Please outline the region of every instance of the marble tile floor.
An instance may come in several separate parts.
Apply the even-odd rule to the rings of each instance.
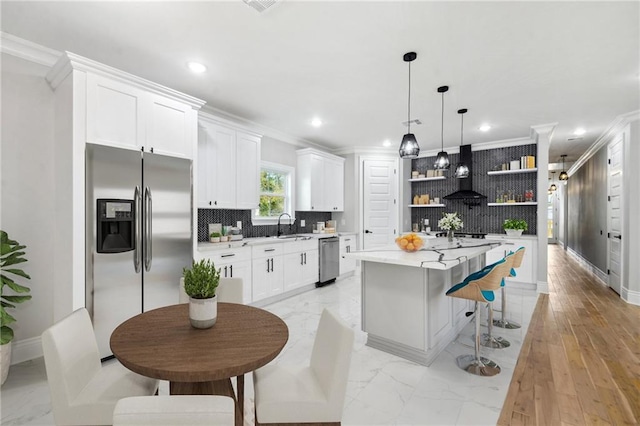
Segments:
[[[290,337],[285,349],[274,362],[293,363],[304,363],[308,362],[321,312],[325,307],[334,310],[356,331],[356,335],[342,425],[496,425],[537,298],[535,291],[510,288],[508,294],[509,318],[523,325],[522,329],[512,330],[495,329],[495,334],[506,338],[512,343],[508,349],[481,349],[482,355],[496,361],[502,368],[502,373],[493,377],[480,377],[471,375],[457,368],[455,358],[459,355],[473,352],[473,323],[468,324],[459,337],[446,348],[429,367],[423,366],[366,346],[366,334],[360,330],[360,277],[356,275],[322,288],[307,292],[264,308],[283,318],[289,327]],[[0,389],[2,425],[53,425],[53,420],[43,358],[12,366],[7,382]],[[252,413],[253,386],[250,374],[245,378],[246,412]],[[161,382],[160,394],[168,394],[168,383]],[[252,419],[246,418],[247,425],[253,424]],[[499,295],[495,307],[500,307]]]

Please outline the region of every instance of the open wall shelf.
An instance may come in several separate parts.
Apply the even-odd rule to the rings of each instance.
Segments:
[[[538,204],[537,202],[505,202],[501,203],[487,203],[487,206],[534,206]]]
[[[489,175],[499,175],[512,174],[527,173],[536,172],[538,168],[531,168],[527,169],[508,170],[488,171],[487,174]]]

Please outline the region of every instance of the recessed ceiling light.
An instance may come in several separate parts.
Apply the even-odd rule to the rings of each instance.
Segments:
[[[314,127],[320,127],[322,125],[322,121],[318,118],[314,118],[311,122],[311,125]]]
[[[195,73],[203,73],[208,69],[204,65],[197,62],[188,62],[187,65],[190,70]]]
[[[485,123],[486,124],[482,124],[479,128],[480,131],[485,132],[490,130],[491,128],[491,126],[490,125]]]
[[[582,128],[578,128],[574,131],[574,135],[581,136],[579,135],[584,135],[586,132],[586,130]]]
[[[391,146],[391,141],[387,139],[387,141],[386,139],[383,143],[383,146],[387,147]]]

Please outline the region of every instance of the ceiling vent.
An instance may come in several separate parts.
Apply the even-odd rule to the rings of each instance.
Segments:
[[[261,13],[263,12],[272,6],[277,3],[278,0],[243,0],[245,4],[249,5],[251,7],[257,11]]]

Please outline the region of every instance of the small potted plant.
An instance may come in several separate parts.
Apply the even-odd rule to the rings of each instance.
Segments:
[[[189,316],[191,324],[194,328],[204,329],[212,327],[215,323],[217,319],[217,303],[216,290],[218,286],[220,277],[220,271],[216,269],[214,263],[208,259],[204,259],[197,262],[193,262],[191,269],[183,268],[184,288],[185,292],[189,297]]]
[[[29,295],[30,289],[15,282],[16,277],[21,277],[25,279],[30,279],[30,276],[21,269],[17,269],[14,265],[28,261],[24,258],[26,246],[20,244],[16,241],[10,239],[5,231],[0,231],[1,254],[0,258],[1,280],[1,302],[0,311],[1,315],[0,346],[1,370],[1,382],[4,383],[7,377],[11,360],[12,342],[14,335],[13,329],[8,325],[15,322],[15,318],[5,310],[9,308],[15,308],[17,304],[22,303],[33,298]],[[12,290],[8,292],[6,287]]]
[[[210,242],[213,243],[219,243],[221,240],[221,233],[217,232],[214,232],[210,234]]]
[[[228,234],[228,227],[223,226],[221,230],[220,241],[221,242],[227,242],[229,238],[227,234]]]
[[[528,225],[526,221],[522,219],[506,219],[503,224],[503,228],[508,236],[515,237],[521,236],[523,232],[528,229]]]

